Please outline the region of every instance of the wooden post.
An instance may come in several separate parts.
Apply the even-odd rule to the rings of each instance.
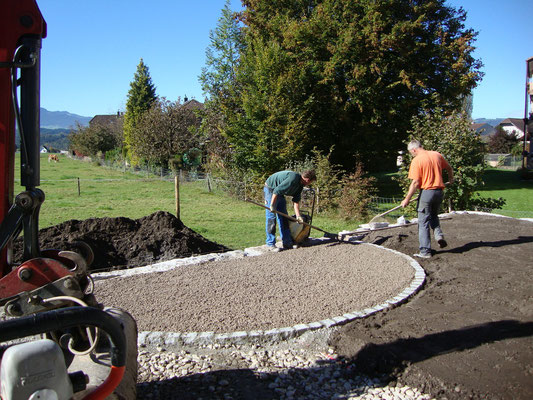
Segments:
[[[174,182],[175,180],[175,200],[176,212],[176,216],[179,220],[180,218],[180,208],[179,189],[179,172],[175,177]]]
[[[208,172],[206,175],[208,190],[208,191],[210,194],[212,190],[211,189],[210,175]]]
[[[78,196],[82,195],[81,194],[80,179],[78,176],[77,180],[78,192]]]

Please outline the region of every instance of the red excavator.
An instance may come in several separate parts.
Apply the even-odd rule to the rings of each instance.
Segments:
[[[4,307],[0,314],[0,396],[2,400],[29,399],[103,399],[108,397],[126,399],[135,398],[135,384],[137,372],[137,330],[135,322],[128,313],[100,305],[93,294],[94,285],[87,268],[93,257],[92,250],[84,243],[75,243],[67,250],[39,249],[38,224],[39,211],[45,199],[43,191],[37,188],[40,184],[40,84],[41,42],[46,36],[46,25],[35,0],[0,0],[0,307]],[[20,138],[21,184],[26,189],[14,197],[16,129]],[[13,244],[20,234],[23,241],[22,256],[14,263]]]

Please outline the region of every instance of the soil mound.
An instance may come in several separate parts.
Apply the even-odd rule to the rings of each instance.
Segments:
[[[226,247],[210,241],[187,227],[178,218],[167,212],[159,211],[136,220],[122,217],[114,218],[93,218],[81,221],[77,220],[69,220],[58,225],[43,229],[39,231],[40,249],[47,249],[75,250],[77,241],[86,242],[92,249],[94,253],[94,260],[89,269],[93,271],[105,269],[122,269],[143,266],[156,262],[206,253],[228,251]],[[22,240],[20,237],[15,244],[15,254],[22,255]]]

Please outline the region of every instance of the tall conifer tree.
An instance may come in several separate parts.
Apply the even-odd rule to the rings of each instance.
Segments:
[[[132,138],[132,132],[135,128],[138,121],[142,114],[149,110],[152,105],[157,98],[156,89],[149,73],[149,68],[144,63],[142,58],[141,58],[134,76],[134,80],[130,84],[130,89],[128,93],[128,98],[126,106],[126,112],[124,118],[124,133],[125,149],[132,161],[136,159],[135,154],[131,154]]]

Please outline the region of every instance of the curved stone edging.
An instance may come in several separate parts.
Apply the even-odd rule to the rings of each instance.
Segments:
[[[397,254],[409,261],[415,271],[415,275],[409,286],[396,296],[378,305],[358,311],[354,311],[324,320],[269,330],[240,331],[227,333],[201,332],[175,332],[143,331],[138,333],[138,345],[167,346],[194,345],[205,346],[214,344],[229,345],[236,345],[262,343],[273,343],[297,337],[307,332],[330,328],[363,318],[405,301],[419,290],[425,281],[426,273],[417,261],[403,253],[377,245],[354,240],[353,242],[377,247]],[[255,252],[243,252],[243,256],[251,256],[260,255],[261,251]]]

